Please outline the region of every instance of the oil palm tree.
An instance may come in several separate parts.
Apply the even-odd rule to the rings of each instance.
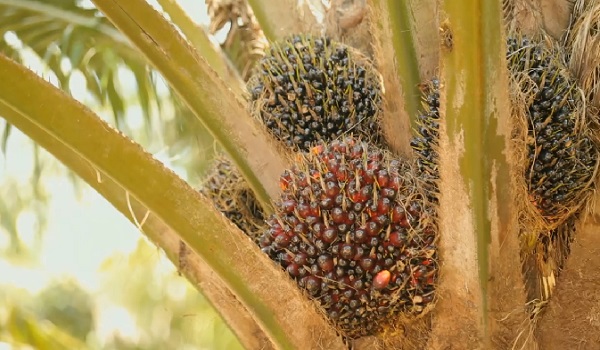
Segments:
[[[590,275],[598,262],[591,248],[576,243],[556,290],[544,312],[530,306],[522,271],[519,212],[515,199],[515,162],[512,155],[510,77],[506,68],[505,27],[514,26],[530,34],[545,30],[561,43],[569,26],[594,6],[594,2],[556,0],[539,3],[515,1],[332,1],[323,21],[317,21],[306,3],[300,7],[293,0],[208,1],[215,30],[228,21],[232,27],[245,23],[224,48],[215,47],[207,39],[206,33],[192,25],[173,0],[158,1],[171,20],[167,20],[144,0],[93,0],[95,8],[83,8],[72,0],[0,0],[2,31],[10,31],[47,63],[67,92],[68,80],[59,64],[65,59],[82,71],[91,93],[113,109],[116,121],[125,118],[122,99],[114,85],[115,65],[123,65],[135,75],[140,101],[146,110],[155,97],[153,76],[157,70],[168,83],[183,110],[189,110],[196,118],[185,122],[192,126],[199,121],[239,168],[266,214],[273,212],[272,200],[279,197],[278,177],[294,158],[273,140],[257,120],[249,116],[243,82],[260,51],[263,36],[273,42],[293,33],[322,33],[351,44],[371,56],[383,78],[385,90],[381,123],[391,150],[398,155],[414,157],[410,148],[411,126],[420,107],[419,84],[436,76],[443,82],[440,94],[442,116],[439,159],[439,247],[440,275],[435,306],[420,319],[397,319],[396,329],[378,335],[345,342],[314,305],[244,234],[217,212],[212,203],[150,156],[145,150],[101,121],[93,112],[17,63],[19,54],[3,41],[0,59],[0,115],[13,127],[18,128],[98,191],[160,248],[213,304],[248,349],[283,348],[343,349],[351,345],[357,348],[559,348],[594,348],[598,346],[598,279]],[[591,245],[596,238],[586,229],[576,239]],[[565,320],[571,322],[572,328],[563,329]]]

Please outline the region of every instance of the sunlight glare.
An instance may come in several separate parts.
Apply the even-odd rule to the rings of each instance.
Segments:
[[[4,41],[10,46],[15,49],[22,49],[23,45],[22,46],[22,42],[13,31],[6,31],[4,35]]]
[[[107,341],[117,336],[129,341],[136,342],[140,339],[141,333],[137,326],[135,321],[130,313],[125,308],[112,305],[102,307],[98,307],[97,322],[97,327],[96,331],[98,338]]]
[[[75,68],[71,73],[69,80],[69,85],[72,96],[76,99],[81,102],[85,102],[91,99],[90,94],[86,87],[87,83],[85,77],[81,71]]]
[[[36,214],[30,210],[26,210],[19,213],[16,219],[16,224],[17,232],[19,232],[19,238],[23,244],[30,247],[35,245],[38,235],[38,220]]]

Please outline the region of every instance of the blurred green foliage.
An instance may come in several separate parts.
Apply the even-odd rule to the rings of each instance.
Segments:
[[[54,281],[38,294],[33,301],[33,312],[39,320],[45,320],[49,321],[63,331],[80,340],[85,341],[86,337],[92,330],[94,326],[94,303],[92,297],[73,280],[68,279],[66,280]]]
[[[166,349],[243,349],[234,336],[207,302],[185,279],[178,274],[166,259],[160,259],[160,252],[141,238],[137,247],[130,255],[120,253],[113,255],[105,261],[100,271],[101,283],[99,290],[92,294],[82,288],[72,279],[67,278],[53,281],[36,295],[10,285],[0,285],[0,341],[18,346],[27,345],[39,350],[68,349],[112,349],[116,350],[139,349],[155,350]]]
[[[116,255],[107,260],[102,268],[102,292],[116,304],[131,310],[142,335],[138,343],[133,344],[136,348],[155,349],[212,348],[219,349],[241,349],[236,340],[225,325],[217,320],[217,315],[203,296],[191,288],[186,280],[175,272],[169,262],[157,263],[158,250],[141,240],[135,252],[128,256]]]
[[[45,213],[48,198],[41,183],[36,178],[32,178],[27,182],[21,182],[11,177],[0,182],[0,235],[5,234],[9,236],[9,243],[4,247],[0,247],[0,256],[15,262],[26,264],[33,261],[41,248],[41,242],[40,238],[46,226],[47,219]],[[34,239],[28,242],[23,242],[18,235],[18,220],[20,215],[26,215],[31,212],[35,217],[35,221],[31,227]]]

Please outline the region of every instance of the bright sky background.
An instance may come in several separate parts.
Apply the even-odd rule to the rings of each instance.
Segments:
[[[0,284],[8,284],[25,288],[33,293],[39,292],[51,279],[66,276],[73,276],[84,288],[93,293],[99,288],[99,269],[102,262],[111,255],[118,252],[129,253],[134,250],[141,235],[132,224],[91,188],[84,186],[79,200],[70,179],[61,175],[66,171],[45,173],[43,179],[50,198],[47,229],[44,234],[43,249],[39,265],[27,267],[13,265],[0,259]],[[6,157],[0,153],[0,185],[8,179],[26,179],[33,173],[32,142],[14,128],[8,143],[9,152]],[[133,320],[124,309],[106,305],[98,308],[97,322],[102,333],[107,336],[114,331],[135,339],[137,331]],[[24,212],[18,216],[18,227],[21,237],[28,243],[35,240],[35,214],[30,212]],[[201,23],[207,23],[206,8],[203,0],[177,0],[194,20]],[[73,81],[75,97],[90,105],[83,78],[76,76]],[[173,274],[175,270],[171,263],[157,250],[148,258],[149,263],[159,260],[164,273]],[[127,119],[142,121],[141,108],[135,107],[128,110]],[[36,72],[43,72],[43,68],[33,59],[28,66]],[[9,244],[6,232],[0,232],[0,248]],[[169,166],[169,159],[164,158],[165,151],[154,155]],[[127,76],[121,78],[125,86],[135,87],[135,82],[123,81]],[[182,176],[184,171],[176,171]],[[4,349],[1,342],[0,349]],[[51,77],[45,77],[51,81]]]

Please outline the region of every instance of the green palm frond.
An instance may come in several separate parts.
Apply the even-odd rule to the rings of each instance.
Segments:
[[[97,9],[83,6],[81,0],[0,0],[0,53],[26,65],[33,61],[41,62],[44,70],[41,74],[53,81],[64,91],[73,95],[82,95],[83,89],[87,92],[85,104],[95,104],[112,114],[112,123],[119,129],[146,146],[155,149],[178,166],[187,170],[192,178],[200,176],[210,159],[214,147],[212,138],[196,120],[189,110],[168,87],[161,89],[161,77],[150,65],[143,54],[135,47]],[[39,180],[47,159],[39,157],[36,145],[31,155],[34,162],[33,171],[25,181],[20,181],[14,186],[27,184],[32,189],[31,194],[20,199],[20,208],[4,208],[0,200],[0,226],[9,234],[11,243],[9,256],[24,250],[16,225],[6,220],[20,211],[31,209],[35,212],[42,231],[46,214],[44,205],[35,205],[45,203],[42,184]],[[13,128],[3,118],[0,122],[0,151],[6,154]],[[139,106],[144,120],[138,133],[129,126],[128,106]],[[73,84],[75,74],[84,79],[84,86]],[[79,184],[76,176],[70,174],[74,187]],[[134,88],[125,89],[124,84],[131,85],[130,81],[136,82]],[[1,187],[12,187],[6,184]]]
[[[77,0],[0,0],[0,33],[4,37],[0,44],[0,50],[11,53],[12,57],[18,59],[23,57],[14,55],[14,48],[6,41],[6,33],[11,32],[19,39],[23,48],[29,48],[42,60],[55,75],[61,88],[69,92],[70,75],[79,70],[85,78],[87,89],[102,104],[110,104],[117,123],[122,121],[125,103],[124,98],[118,91],[117,69],[124,66],[134,74],[138,88],[139,102],[148,116],[150,108],[150,101],[155,100],[157,96],[153,76],[143,57],[127,41],[96,9],[88,9],[80,7]]]
[[[160,76],[148,63],[146,59],[97,9],[83,7],[80,0],[0,0],[0,52],[22,63],[27,61],[27,52],[37,57],[55,77],[59,87],[68,93],[79,87],[72,86],[71,78],[76,71],[84,77],[87,91],[99,105],[112,111],[113,121],[117,128],[129,134],[125,116],[126,109],[130,102],[139,103],[143,113],[145,130],[151,140],[152,125],[159,117],[161,126],[165,132],[164,144],[169,145],[169,157],[179,154],[197,152],[198,147],[204,150],[212,147],[212,140],[206,131],[194,119],[186,105],[179,102],[169,88],[166,95],[158,90]],[[128,71],[136,84],[135,96],[127,96],[123,91],[119,77],[119,71]],[[2,122],[0,126],[0,149],[5,152],[11,126]],[[197,162],[179,162],[187,169],[203,169],[203,159]],[[164,103],[166,99],[174,107],[165,112]]]
[[[78,0],[0,0],[0,52],[20,62],[26,62],[28,52],[37,57],[55,77],[59,87],[69,94],[80,87],[71,86],[72,77],[76,72],[81,73],[85,80],[85,87],[88,92],[99,105],[112,111],[114,125],[129,134],[125,116],[126,109],[129,101],[138,102],[143,112],[145,128],[149,135],[152,128],[154,111],[160,116],[162,125],[165,120],[161,100],[167,98],[171,100],[176,99],[169,89],[166,95],[157,90],[159,76],[148,63],[144,56],[96,9],[83,7]],[[173,139],[165,140],[167,145],[177,145],[180,149],[191,145],[193,148],[194,135],[198,133],[206,135],[199,126],[180,128],[181,124],[193,124],[193,120],[182,122],[176,119],[190,117],[184,104],[174,102],[176,123],[165,123],[177,128],[171,134]],[[119,80],[121,71],[128,71],[136,84],[134,96],[128,96],[124,91]],[[4,150],[11,126],[0,126],[1,138],[0,144]]]

